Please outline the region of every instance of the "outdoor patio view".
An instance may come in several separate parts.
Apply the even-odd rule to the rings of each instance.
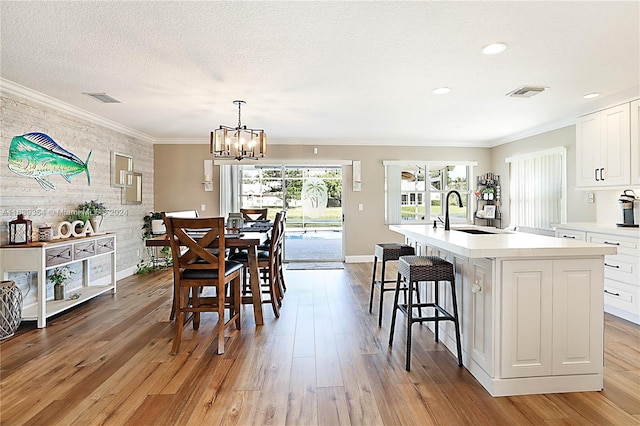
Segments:
[[[285,237],[285,261],[331,261],[342,260],[342,171],[340,166],[260,166],[242,166],[241,203],[242,208],[268,208],[272,220],[278,210],[287,209],[287,221]]]

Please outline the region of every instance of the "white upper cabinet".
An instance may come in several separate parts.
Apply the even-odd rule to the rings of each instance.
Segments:
[[[634,185],[640,185],[640,108],[640,100],[636,100],[630,103],[631,115],[631,183]]]
[[[576,185],[583,188],[606,187],[616,187],[630,184],[631,178],[630,104],[627,103],[598,112],[580,117],[576,124],[576,166],[577,174]]]

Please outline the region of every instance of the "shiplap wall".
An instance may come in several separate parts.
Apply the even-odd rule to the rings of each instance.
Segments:
[[[33,222],[34,230],[46,223],[56,224],[63,220],[65,215],[85,201],[94,200],[104,202],[109,211],[102,222],[101,231],[114,232],[117,236],[117,269],[121,274],[130,275],[145,250],[141,232],[144,215],[153,210],[153,145],[149,142],[126,135],[44,105],[32,100],[5,93],[0,94],[0,163],[0,244],[8,244],[8,223],[22,213]],[[56,186],[55,190],[46,191],[32,178],[17,175],[8,169],[8,153],[12,137],[31,132],[39,132],[47,134],[61,146],[85,161],[90,151],[89,170],[91,177],[91,186],[87,184],[86,174],[76,175],[70,183],[58,175],[49,176]],[[111,187],[111,156],[113,151],[129,154],[134,157],[134,170],[142,173],[143,204],[139,205],[124,205],[121,201],[121,189]],[[32,274],[14,274],[10,278],[18,283],[24,292],[35,293],[26,288],[35,282]],[[106,273],[106,265],[93,261],[91,277],[99,277]],[[75,274],[76,279],[83,275]]]

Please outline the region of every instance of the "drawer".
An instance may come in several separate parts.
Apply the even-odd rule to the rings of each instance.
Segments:
[[[631,285],[640,286],[640,272],[638,271],[639,261],[637,257],[628,256],[628,255],[619,254],[617,255],[605,256],[604,269],[605,278],[608,278],[624,282]]]
[[[617,254],[627,254],[625,255],[640,257],[640,239],[638,238],[623,237],[615,235],[592,233],[587,233],[588,239],[589,242],[612,245],[618,248]]]
[[[46,250],[46,265],[47,267],[56,265],[72,261],[73,247],[71,244],[66,245],[48,248]]]
[[[74,260],[78,260],[94,256],[96,249],[95,241],[90,241],[86,242],[80,242],[74,244]]]
[[[576,240],[581,241],[586,241],[586,232],[582,231],[571,230],[563,229],[557,229],[555,235],[559,238],[564,238]]]
[[[97,248],[96,249],[96,254],[100,254],[109,253],[114,251],[114,237],[109,237],[107,238],[103,238],[96,241]]]
[[[640,292],[640,287],[633,286],[618,282],[613,280],[605,279],[604,292],[604,304],[635,314],[640,314],[640,305],[638,299]]]

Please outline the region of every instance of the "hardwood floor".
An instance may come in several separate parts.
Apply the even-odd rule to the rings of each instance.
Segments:
[[[412,372],[405,372],[402,332],[397,333],[393,351],[387,347],[391,296],[387,295],[383,328],[378,328],[376,314],[367,313],[371,263],[347,264],[344,270],[286,271],[288,288],[279,319],[275,319],[270,309],[265,309],[265,325],[255,327],[251,308],[245,305],[242,331],[229,331],[225,355],[215,355],[216,344],[210,337],[214,314],[204,315],[198,332],[186,326],[180,355],[170,356],[173,325],[169,320],[171,276],[169,270],[120,280],[117,295],[103,295],[51,320],[45,329],[35,329],[33,323],[24,324],[15,337],[3,341],[0,347],[0,424],[83,425],[93,424],[205,425],[426,425],[435,424],[460,425],[640,425],[640,327],[612,316],[605,316],[605,389],[600,392],[553,394],[492,398],[466,370],[457,366],[455,356],[433,342],[433,335],[425,327],[415,326]]]

